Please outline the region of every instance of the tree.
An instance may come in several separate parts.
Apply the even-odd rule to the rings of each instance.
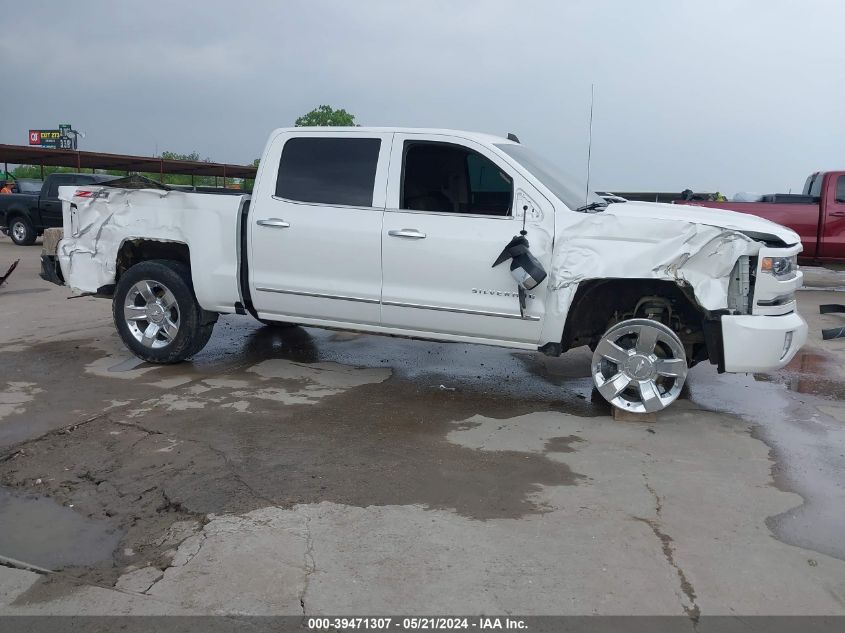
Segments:
[[[34,165],[19,165],[11,171],[11,175],[16,178],[33,179],[40,179],[42,172],[40,166]],[[45,166],[43,172],[45,177],[50,174],[55,173],[62,173],[75,172],[80,171],[75,168],[69,167],[65,167]]]
[[[192,179],[191,175],[175,174],[164,174],[163,177],[159,174],[155,173],[143,174],[152,179],[163,181],[164,184],[177,185],[188,185],[193,184],[197,186],[212,186],[219,185],[220,182],[212,176],[197,176]],[[194,161],[192,162],[214,162],[209,158],[202,159],[197,151],[186,154],[166,150],[161,152],[160,157],[165,160]]]
[[[355,126],[355,116],[342,109],[334,109],[328,105],[322,105],[295,120],[295,127],[312,126]]]
[[[169,160],[198,161],[202,160],[197,152],[195,151],[189,154],[182,154],[170,151],[163,151],[160,156],[162,159]],[[205,159],[206,162],[211,162],[210,159]]]

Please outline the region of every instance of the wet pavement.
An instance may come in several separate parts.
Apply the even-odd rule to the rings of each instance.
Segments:
[[[651,421],[614,421],[609,406],[592,392],[586,348],[559,358],[489,347],[419,341],[297,327],[286,329],[263,326],[247,317],[222,317],[207,348],[190,363],[161,367],[140,362],[125,351],[112,328],[108,301],[77,297],[36,278],[38,247],[16,248],[6,238],[0,240],[0,262],[22,256],[21,266],[0,292],[0,558],[14,561],[0,568],[0,613],[275,613],[484,612],[601,614],[845,613],[845,341],[821,341],[820,331],[844,317],[818,314],[817,304],[837,301],[829,289],[801,293],[802,314],[811,322],[811,341],[788,368],[766,375],[718,375],[710,364],[694,367],[681,400]],[[845,285],[825,272],[823,288]],[[27,572],[20,563],[51,569],[54,573]]]
[[[37,496],[20,496],[0,488],[0,513],[3,529],[0,533],[0,552],[14,554],[16,559],[42,568],[53,569],[91,565],[110,560],[121,539],[121,533],[108,525],[92,521],[73,511],[72,504],[68,506],[60,505],[47,497]]]
[[[773,375],[735,376],[724,375],[689,381],[691,396],[695,401],[717,403],[712,408],[741,416],[755,424],[752,433],[771,447],[775,463],[772,467],[773,483],[782,489],[799,493],[804,500],[800,506],[766,519],[766,524],[778,538],[785,542],[845,560],[845,401],[845,386],[837,374],[832,355],[805,348],[783,371]]]

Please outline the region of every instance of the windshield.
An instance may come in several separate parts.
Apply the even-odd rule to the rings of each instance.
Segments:
[[[521,144],[497,144],[496,147],[502,150],[515,160],[532,174],[569,208],[575,210],[594,203],[606,206],[607,202],[593,192],[585,195],[585,186],[560,169],[551,162]]]

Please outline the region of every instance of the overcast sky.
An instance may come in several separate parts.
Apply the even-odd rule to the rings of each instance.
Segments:
[[[296,117],[322,103],[348,109],[362,125],[448,127],[504,134],[511,132],[582,180],[586,167],[590,85],[595,84],[592,181],[596,190],[704,190],[772,192],[800,189],[807,174],[818,169],[845,169],[845,4],[839,0],[778,1],[774,0],[655,0],[403,2],[398,0],[275,2],[58,1],[17,3],[4,17],[0,53],[6,71],[0,104],[0,143],[26,144],[29,128],[53,128],[66,121],[86,133],[81,149],[148,155],[164,150],[192,152],[223,162],[246,163],[259,156],[270,129],[292,125]]]

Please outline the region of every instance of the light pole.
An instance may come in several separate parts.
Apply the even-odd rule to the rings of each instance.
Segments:
[[[78,150],[78,138],[80,137],[84,139],[86,134],[73,129],[69,129],[68,132],[74,135],[73,140],[73,150]]]

